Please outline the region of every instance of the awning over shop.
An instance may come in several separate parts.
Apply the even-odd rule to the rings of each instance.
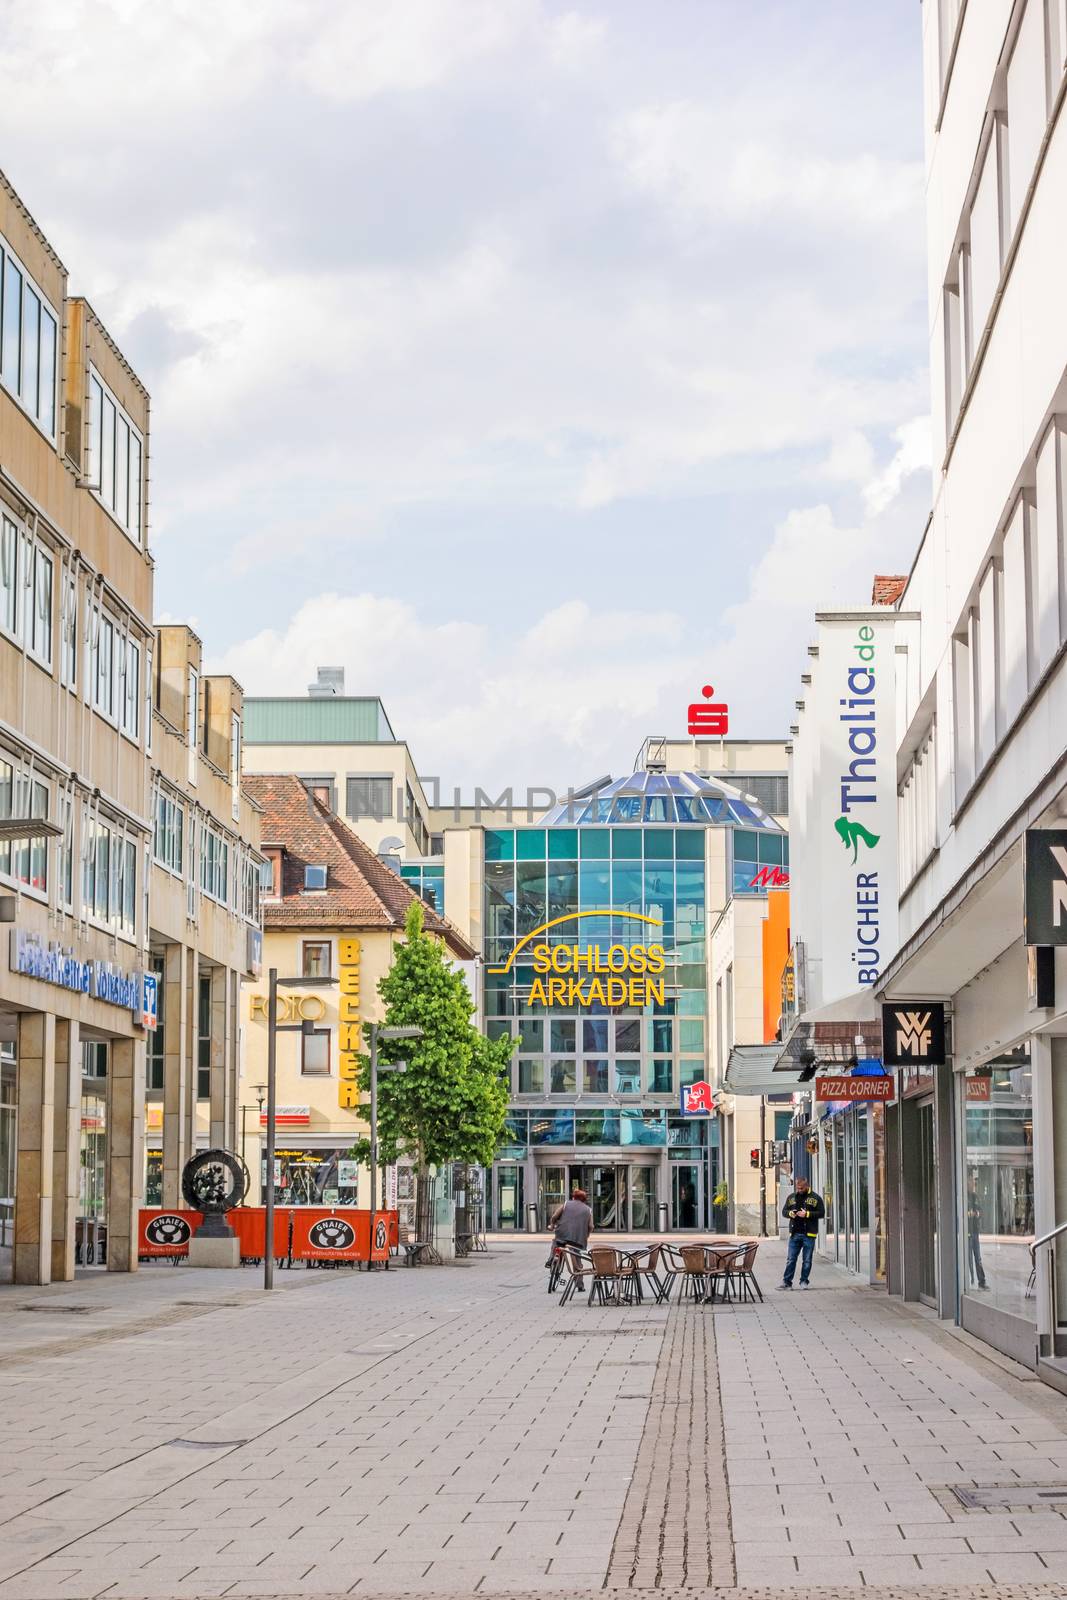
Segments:
[[[775,1069],[776,1074],[787,1074],[805,1068],[809,1078],[815,1065],[831,1064],[846,1065],[855,1060],[881,1056],[881,1009],[870,988],[865,987],[818,1007],[810,1008],[800,1014],[781,1043],[775,1047],[777,1054]]]
[[[782,1047],[776,1043],[762,1045],[736,1045],[731,1049],[723,1082],[724,1089],[735,1094],[752,1096],[785,1094],[796,1088],[800,1088],[803,1069],[796,1063],[782,1067],[777,1065]]]

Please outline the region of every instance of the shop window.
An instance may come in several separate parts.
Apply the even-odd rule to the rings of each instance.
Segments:
[[[551,1061],[551,1077],[550,1092],[554,1094],[574,1094],[576,1090],[576,1062],[572,1059],[555,1060]]]
[[[961,1289],[964,1294],[980,1294],[983,1303],[1032,1322],[1036,1319],[1036,1300],[1027,1290],[1031,1267],[1028,1247],[1035,1233],[1032,1082],[1029,1047],[1025,1045],[967,1073],[962,1084],[965,1137],[964,1188],[961,1200]]]
[[[162,957],[153,955],[150,959],[150,970],[156,976],[158,988],[157,1028],[148,1032],[146,1055],[146,1089],[163,1091],[165,1080],[164,988],[164,961]]]
[[[198,976],[197,1029],[197,1100],[210,1100],[211,1086],[211,980],[210,974],[202,974]]]
[[[531,1059],[519,1058],[517,1072],[518,1090],[519,1094],[541,1094],[545,1092],[544,1079],[544,1059]]]
[[[583,1063],[583,1093],[608,1094],[610,1089],[609,1074],[609,1064],[607,1060],[586,1058]]]
[[[302,946],[302,973],[303,977],[320,978],[330,977],[331,972],[331,941],[303,941]]]
[[[313,1029],[301,1031],[301,1075],[327,1076],[330,1072],[330,1029]]]
[[[108,1049],[106,1041],[89,1040],[82,1043],[82,1077],[94,1079],[103,1079],[107,1077]]]

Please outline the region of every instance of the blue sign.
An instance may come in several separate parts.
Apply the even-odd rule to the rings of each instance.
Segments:
[[[110,962],[79,958],[73,950],[55,941],[44,942],[36,933],[12,928],[9,959],[12,972],[76,993],[91,997],[131,1012],[135,1021],[141,1022],[143,1014],[142,974],[139,970],[127,971]]]
[[[142,1026],[147,1030],[156,1030],[158,1023],[159,983],[155,973],[143,973],[142,978],[142,999],[141,1018]]]

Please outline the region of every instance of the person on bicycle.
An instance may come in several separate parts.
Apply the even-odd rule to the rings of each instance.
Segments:
[[[550,1258],[550,1264],[557,1250],[574,1247],[585,1251],[593,1225],[593,1216],[585,1190],[577,1188],[572,1191],[571,1199],[557,1207],[548,1220],[549,1227],[554,1229],[555,1245]],[[577,1289],[584,1292],[584,1279],[579,1276]]]

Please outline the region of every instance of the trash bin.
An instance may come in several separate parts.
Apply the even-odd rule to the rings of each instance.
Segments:
[[[535,1233],[539,1231],[538,1215],[538,1208],[536,1203],[529,1203],[526,1207],[526,1231],[529,1233]]]
[[[668,1204],[664,1201],[657,1202],[657,1222],[658,1228],[661,1233],[668,1231],[669,1225],[668,1217],[669,1213]]]

